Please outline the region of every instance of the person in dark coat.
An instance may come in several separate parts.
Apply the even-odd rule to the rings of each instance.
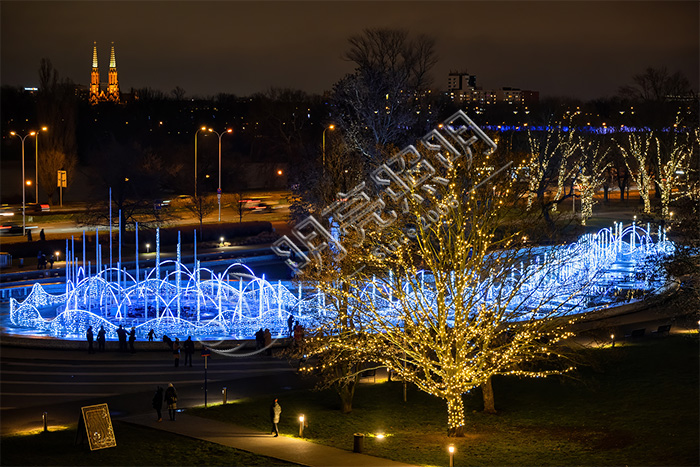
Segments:
[[[51,254],[49,258],[48,257],[49,268],[52,269],[55,261],[56,261],[56,257],[55,254]]]
[[[101,326],[99,330],[97,335],[98,349],[99,351],[103,351],[105,350],[105,346],[106,334],[103,326]]]
[[[177,393],[172,383],[169,383],[168,387],[165,392],[165,402],[168,406],[169,417],[171,421],[176,421],[177,399]]]
[[[94,353],[93,342],[94,338],[93,333],[92,326],[89,326],[86,332],[86,336],[88,344],[88,351],[91,355],[92,354]]]
[[[162,340],[168,348],[168,349],[172,350],[173,342],[168,336],[164,334],[162,338]]]
[[[157,418],[158,423],[162,421],[162,409],[164,397],[164,392],[162,387],[158,386],[155,395],[153,396],[152,403],[153,408],[156,410],[158,419]]]
[[[117,333],[119,341],[119,350],[123,352],[127,351],[127,333],[125,329],[124,330],[121,324],[117,330]]]
[[[134,343],[136,339],[135,331],[135,327],[132,327],[129,334],[129,346],[131,353],[135,353]]]
[[[148,341],[152,343],[155,337],[155,333],[153,329],[150,329],[149,333],[148,334]]]
[[[42,242],[46,240],[44,229],[42,228],[40,232],[40,241],[42,241]]]
[[[260,328],[255,334],[256,346],[256,350],[261,350],[264,346],[264,332],[262,328]]]
[[[174,365],[175,367],[179,367],[180,355],[180,351],[181,347],[179,339],[177,337],[173,343],[173,347],[172,348],[174,360]]]
[[[195,349],[194,344],[190,335],[187,339],[183,345],[184,349],[185,357],[184,365],[187,366],[189,360],[189,366],[192,367],[192,357],[194,353]]]
[[[275,437],[279,436],[278,426],[282,409],[278,402],[278,399],[274,399],[274,401],[270,407],[270,420],[272,425],[271,430],[271,434],[274,434],[274,438]]]
[[[288,331],[289,338],[290,337],[292,337],[294,321],[294,316],[291,314],[290,314],[287,321]]]
[[[264,346],[267,350],[266,351],[267,355],[270,356],[272,355],[272,351],[271,346],[272,342],[272,338],[270,330],[266,328],[264,332]]]

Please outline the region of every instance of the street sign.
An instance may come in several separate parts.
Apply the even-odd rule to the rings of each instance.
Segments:
[[[217,194],[220,195],[222,194],[222,190],[221,188],[217,188]]]
[[[66,188],[67,186],[67,182],[66,171],[59,170],[57,174],[57,187],[62,188]]]
[[[201,356],[204,357],[210,357],[211,355],[211,350],[207,348],[203,348],[201,352]]]

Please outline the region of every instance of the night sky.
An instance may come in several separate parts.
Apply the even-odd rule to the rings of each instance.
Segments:
[[[316,94],[327,90],[354,66],[341,58],[349,36],[369,27],[400,28],[436,36],[439,61],[432,73],[435,87],[445,90],[448,70],[457,70],[477,74],[477,84],[486,89],[507,86],[540,91],[542,96],[568,96],[586,99],[611,96],[636,73],[651,65],[685,73],[697,91],[699,76],[700,3],[696,1],[554,2],[471,2],[467,1],[379,2],[287,2],[197,1],[175,2],[143,1],[19,2],[2,0],[0,4],[1,24],[1,81],[3,85],[38,86],[38,69],[41,58],[49,58],[61,75],[81,84],[89,84],[93,43],[97,40],[102,82],[106,82],[111,41],[115,43],[118,74],[122,93],[134,88],[149,87],[167,92],[180,85],[188,96],[212,96],[220,92],[245,96],[274,87],[301,89]]]

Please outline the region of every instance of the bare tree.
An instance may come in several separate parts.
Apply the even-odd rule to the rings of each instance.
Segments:
[[[688,96],[691,91],[690,81],[679,71],[670,75],[666,67],[655,68],[649,67],[643,72],[633,76],[633,84],[621,86],[618,91],[621,96],[638,101],[643,101],[662,102],[675,98]]]
[[[411,39],[407,31],[390,29],[365,29],[361,35],[352,36],[349,40],[350,48],[345,54],[345,58],[357,65],[355,72],[344,77],[334,86],[334,102],[337,109],[336,116],[338,125],[343,131],[349,147],[361,154],[367,162],[376,161],[388,145],[400,146],[407,142],[418,123],[427,118],[427,112],[421,113],[420,99],[429,82],[429,72],[437,61],[434,49],[434,39],[426,36],[421,36]]]
[[[202,237],[203,220],[216,209],[218,205],[215,197],[198,193],[198,195],[192,197],[186,205],[186,208],[200,221],[200,241]]]
[[[48,128],[47,132],[41,132],[41,149],[39,153],[39,168],[42,189],[53,203],[53,195],[57,188],[57,170],[66,170],[69,186],[74,174],[77,161],[76,142],[76,120],[77,106],[74,87],[69,79],[60,79],[58,71],[54,68],[50,60],[43,58],[41,62],[39,73],[40,86],[37,98],[37,118],[40,125]]]

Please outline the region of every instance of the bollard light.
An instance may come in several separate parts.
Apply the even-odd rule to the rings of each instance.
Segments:
[[[150,243],[146,243],[146,246],[145,244],[147,251],[147,253],[150,253]]]
[[[47,419],[48,412],[43,412],[42,416],[43,422],[43,430],[44,432],[48,432]]]
[[[449,458],[449,467],[454,467],[454,455],[455,449],[454,445],[450,445],[448,446]]]
[[[615,335],[613,334],[611,334],[610,337],[612,343],[612,347],[615,347]]]
[[[303,433],[304,425],[305,418],[303,414],[299,416],[299,437],[303,437]]]
[[[223,387],[222,389],[223,403],[224,405],[227,404],[227,387]]]

